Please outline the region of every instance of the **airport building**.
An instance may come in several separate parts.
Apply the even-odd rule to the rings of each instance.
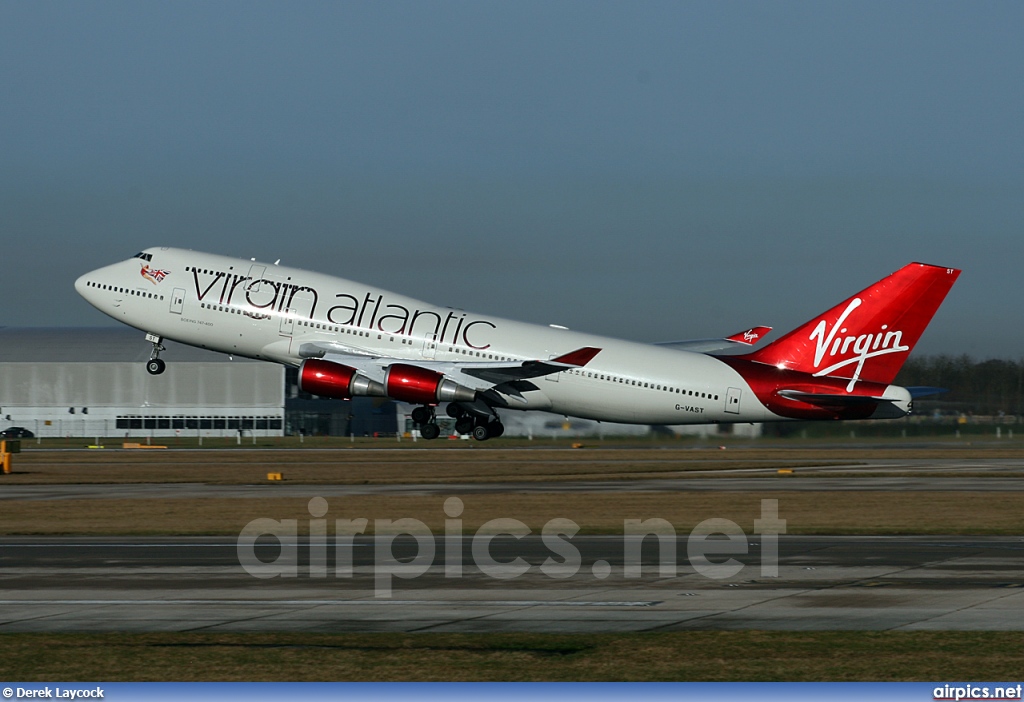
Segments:
[[[240,359],[167,341],[161,357],[168,363],[164,374],[149,376],[145,368],[151,349],[142,332],[128,328],[4,328],[0,328],[0,429],[18,425],[42,437],[72,436],[101,437],[239,436],[281,436],[285,429],[285,391],[284,368],[276,364]]]
[[[39,437],[113,437],[134,439],[182,436],[206,437],[306,435],[329,436],[392,436],[397,432],[410,435],[417,430],[410,417],[412,406],[382,398],[358,397],[347,400],[316,397],[298,391],[296,371],[277,364],[240,358],[166,341],[161,357],[167,364],[164,374],[152,376],[144,369],[152,348],[142,332],[129,328],[0,328],[0,428],[23,427]],[[650,434],[650,426],[603,423],[540,412],[501,412],[508,436],[543,438],[598,436],[640,436]],[[670,427],[678,434],[759,436],[760,425]],[[440,408],[438,416],[447,436],[453,423]]]

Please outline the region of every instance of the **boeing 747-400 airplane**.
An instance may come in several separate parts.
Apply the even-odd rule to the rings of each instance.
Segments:
[[[327,397],[380,396],[419,405],[412,414],[424,438],[437,438],[436,408],[445,402],[447,414],[457,419],[456,430],[483,440],[503,434],[498,410],[540,410],[601,421],[650,424],[684,424],[891,418],[909,415],[916,390],[890,384],[961,271],[913,262],[766,346],[743,354],[714,354],[725,349],[751,347],[771,328],[759,326],[722,339],[646,344],[581,333],[556,326],[542,326],[441,307],[343,279],[273,264],[158,246],[79,277],[75,289],[100,312],[146,333],[153,350],[146,370],[158,376],[166,366],[160,355],[164,338],[220,352],[296,366],[301,390]]]

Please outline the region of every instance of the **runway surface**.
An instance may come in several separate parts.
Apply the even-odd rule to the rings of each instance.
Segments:
[[[897,491],[1016,492],[1024,490],[1024,478],[985,478],[928,476],[911,477],[867,476],[853,477],[758,477],[567,481],[365,485],[267,483],[246,485],[216,485],[196,483],[170,483],[7,485],[0,491],[0,500],[132,499],[189,498],[247,498],[367,495],[439,495],[505,493],[651,492],[692,492],[715,491],[740,492],[811,491]]]
[[[420,548],[409,537],[388,542],[359,537],[353,544],[328,542],[322,578],[311,572],[309,543],[298,544],[295,577],[254,578],[240,565],[238,544],[231,538],[185,538],[5,537],[0,540],[0,631],[355,631],[570,632],[663,631],[686,629],[884,630],[893,629],[1024,630],[1024,537],[779,537],[777,577],[771,577],[770,542],[750,534],[743,554],[708,556],[713,563],[735,557],[739,571],[721,580],[699,572],[707,566],[689,557],[684,539],[663,553],[652,537],[643,541],[640,578],[625,578],[625,566],[633,562],[622,537],[574,537],[570,543],[580,563],[565,562],[565,540],[557,551],[539,537],[497,538],[480,551],[468,537],[447,553],[441,541],[434,543],[434,559],[413,560]],[[277,568],[286,553],[275,540],[263,538],[254,549],[259,560]],[[525,574],[502,579],[518,566],[529,566]],[[343,577],[347,559],[351,558],[352,577]],[[660,566],[676,566],[674,574],[659,571]]]

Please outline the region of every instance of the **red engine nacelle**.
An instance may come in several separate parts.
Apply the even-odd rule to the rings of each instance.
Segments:
[[[298,384],[301,391],[321,396],[347,399],[351,397],[350,390],[352,378],[356,375],[356,369],[332,362],[315,359],[307,359],[301,364],[298,375]]]
[[[471,402],[475,400],[476,392],[445,378],[442,373],[421,367],[406,364],[396,363],[389,366],[385,381],[385,388],[388,396],[398,400],[414,404],[435,404],[439,402]]]
[[[354,395],[365,396],[386,396],[383,385],[358,373],[356,369],[345,365],[318,359],[306,359],[300,366],[298,374],[298,384],[301,391],[321,396],[348,399]]]

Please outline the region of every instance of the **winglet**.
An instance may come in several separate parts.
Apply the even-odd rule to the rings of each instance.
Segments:
[[[764,326],[756,326],[728,337],[725,340],[732,342],[750,346],[755,344],[764,336],[773,329],[772,327]]]
[[[584,347],[550,360],[552,362],[575,366],[586,366],[602,349],[591,347]]]

